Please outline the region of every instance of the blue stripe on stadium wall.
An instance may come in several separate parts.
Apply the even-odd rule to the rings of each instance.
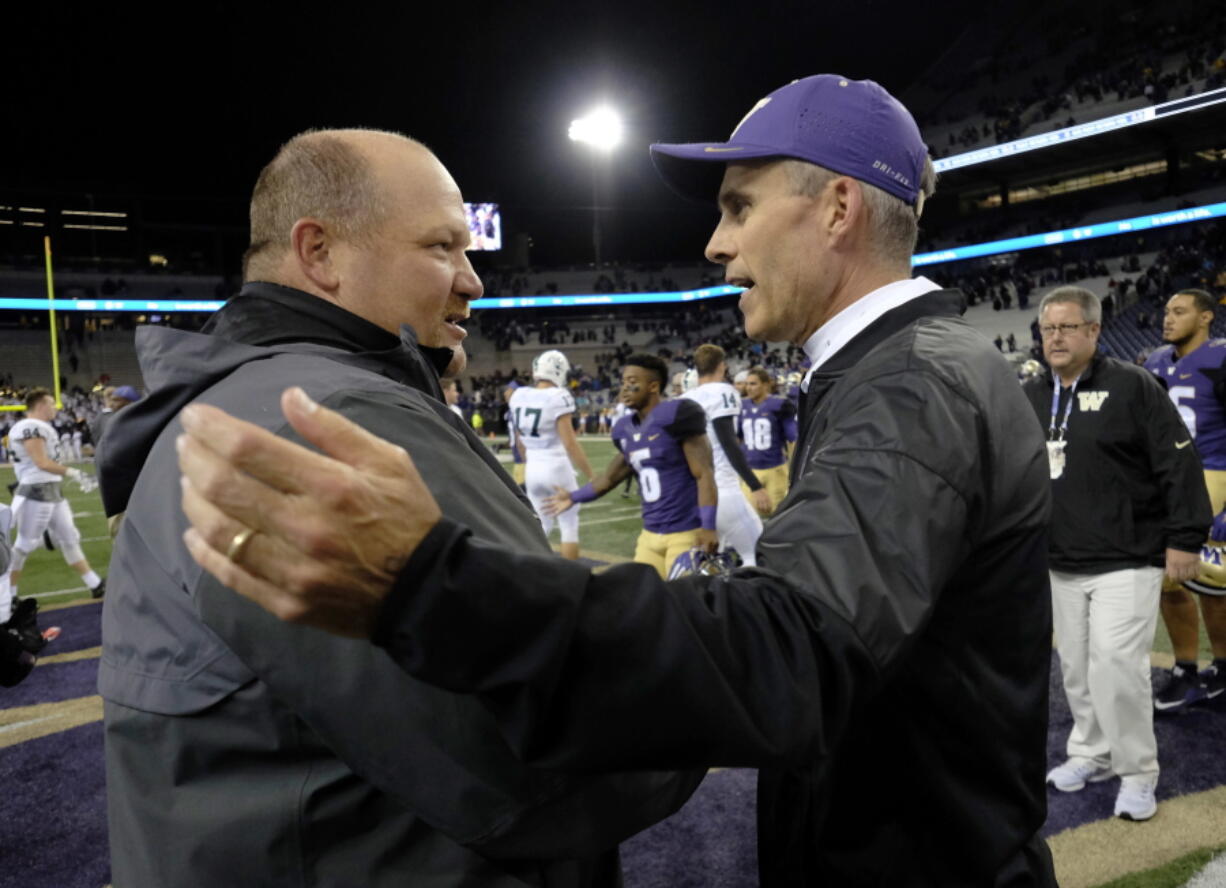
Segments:
[[[912,266],[928,265],[1043,247],[1076,243],[1080,241],[1214,219],[1226,216],[1226,202],[1164,213],[1159,213],[1038,234],[983,243],[916,255],[912,257]]]
[[[171,301],[137,300],[55,299],[54,304],[56,311],[129,312],[170,313],[177,312],[214,312],[222,307],[224,301],[209,301],[177,300]],[[50,310],[52,303],[47,299],[11,298],[0,298],[0,309],[21,309]]]
[[[690,302],[740,293],[743,288],[725,285],[721,285],[700,289],[676,292],[565,295],[498,298],[482,298],[469,303],[473,309],[495,309],[539,307],[584,306],[604,306],[630,304]]]
[[[1152,214],[1056,231],[953,248],[912,256],[912,267],[937,264],[1043,247],[1076,243],[1080,241],[1226,217],[1226,202],[1176,211]],[[506,309],[692,302],[740,293],[742,288],[724,285],[678,292],[589,294],[483,298],[470,303],[473,309]],[[54,304],[57,311],[130,312],[164,313],[181,312],[211,312],[220,309],[223,303],[219,301],[190,301],[56,299]],[[0,309],[48,310],[52,303],[46,299],[0,298]]]

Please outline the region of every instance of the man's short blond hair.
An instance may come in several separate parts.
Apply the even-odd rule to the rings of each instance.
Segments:
[[[869,217],[869,232],[873,251],[878,258],[891,263],[909,265],[918,239],[918,224],[924,201],[931,197],[936,188],[936,172],[930,157],[926,157],[920,181],[920,195],[915,207],[877,187],[859,180]],[[784,159],[786,170],[796,193],[808,197],[816,197],[834,179],[844,175],[803,160]]]
[[[713,374],[716,369],[725,359],[725,350],[716,344],[705,343],[697,347],[693,356],[695,368],[700,376],[708,376]]]
[[[270,163],[263,168],[254,187],[250,205],[250,244],[243,259],[244,279],[252,280],[269,274],[270,268],[290,246],[290,232],[299,219],[310,217],[327,223],[335,235],[354,243],[366,242],[385,220],[388,212],[374,165],[366,154],[339,130],[310,130],[297,135],[284,144]],[[386,133],[403,139],[402,134]]]

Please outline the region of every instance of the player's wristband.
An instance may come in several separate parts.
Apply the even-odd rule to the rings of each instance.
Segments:
[[[702,530],[715,530],[716,526],[717,506],[712,505],[710,506],[699,506],[699,512]]]
[[[582,487],[570,492],[570,498],[573,503],[584,503],[593,501],[598,497],[590,481]]]
[[[1215,516],[1209,532],[1209,540],[1215,542],[1226,542],[1226,509]]]
[[[68,467],[64,477],[69,480],[79,483],[83,473],[74,467]]]

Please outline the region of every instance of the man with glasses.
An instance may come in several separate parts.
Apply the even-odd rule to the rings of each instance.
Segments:
[[[1063,792],[1078,791],[1088,783],[1122,778],[1113,813],[1125,820],[1144,821],[1156,814],[1157,761],[1148,655],[1153,641],[1163,574],[1174,582],[1193,578],[1197,574],[1200,547],[1213,519],[1197,452],[1173,404],[1147,370],[1097,353],[1101,314],[1099,299],[1080,287],[1060,287],[1049,292],[1040,303],[1039,327],[1049,371],[1023,384],[1046,437],[1053,498],[1050,556],[1054,630],[1074,726],[1067,743],[1067,761],[1048,772],[1047,783]]]

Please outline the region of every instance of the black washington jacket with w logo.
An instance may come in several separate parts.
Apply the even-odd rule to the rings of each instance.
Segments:
[[[1213,517],[1199,457],[1184,423],[1160,383],[1145,369],[1100,354],[1095,357],[1077,384],[1066,435],[1065,465],[1062,477],[1052,481],[1053,504],[1050,561],[1054,570],[1083,574],[1096,574],[1151,565],[1163,566],[1167,547],[1197,553],[1205,540]],[[1026,382],[1024,388],[1045,434],[1050,427],[1053,383],[1050,372]],[[1062,387],[1057,416],[1064,416],[1071,390]]]
[[[928,293],[888,312],[843,347],[810,381],[791,490],[762,530],[756,568],[666,582],[648,565],[622,564],[598,574],[574,562],[482,544],[457,522],[440,521],[411,557],[385,607],[375,638],[410,673],[442,686],[482,695],[515,749],[533,764],[580,771],[689,765],[757,766],[759,863],[762,888],[1055,888],[1050,855],[1038,832],[1046,817],[1044,776],[1051,621],[1046,554],[1050,495],[1042,439],[1014,375],[997,350],[959,317],[966,303],[958,291]]]

